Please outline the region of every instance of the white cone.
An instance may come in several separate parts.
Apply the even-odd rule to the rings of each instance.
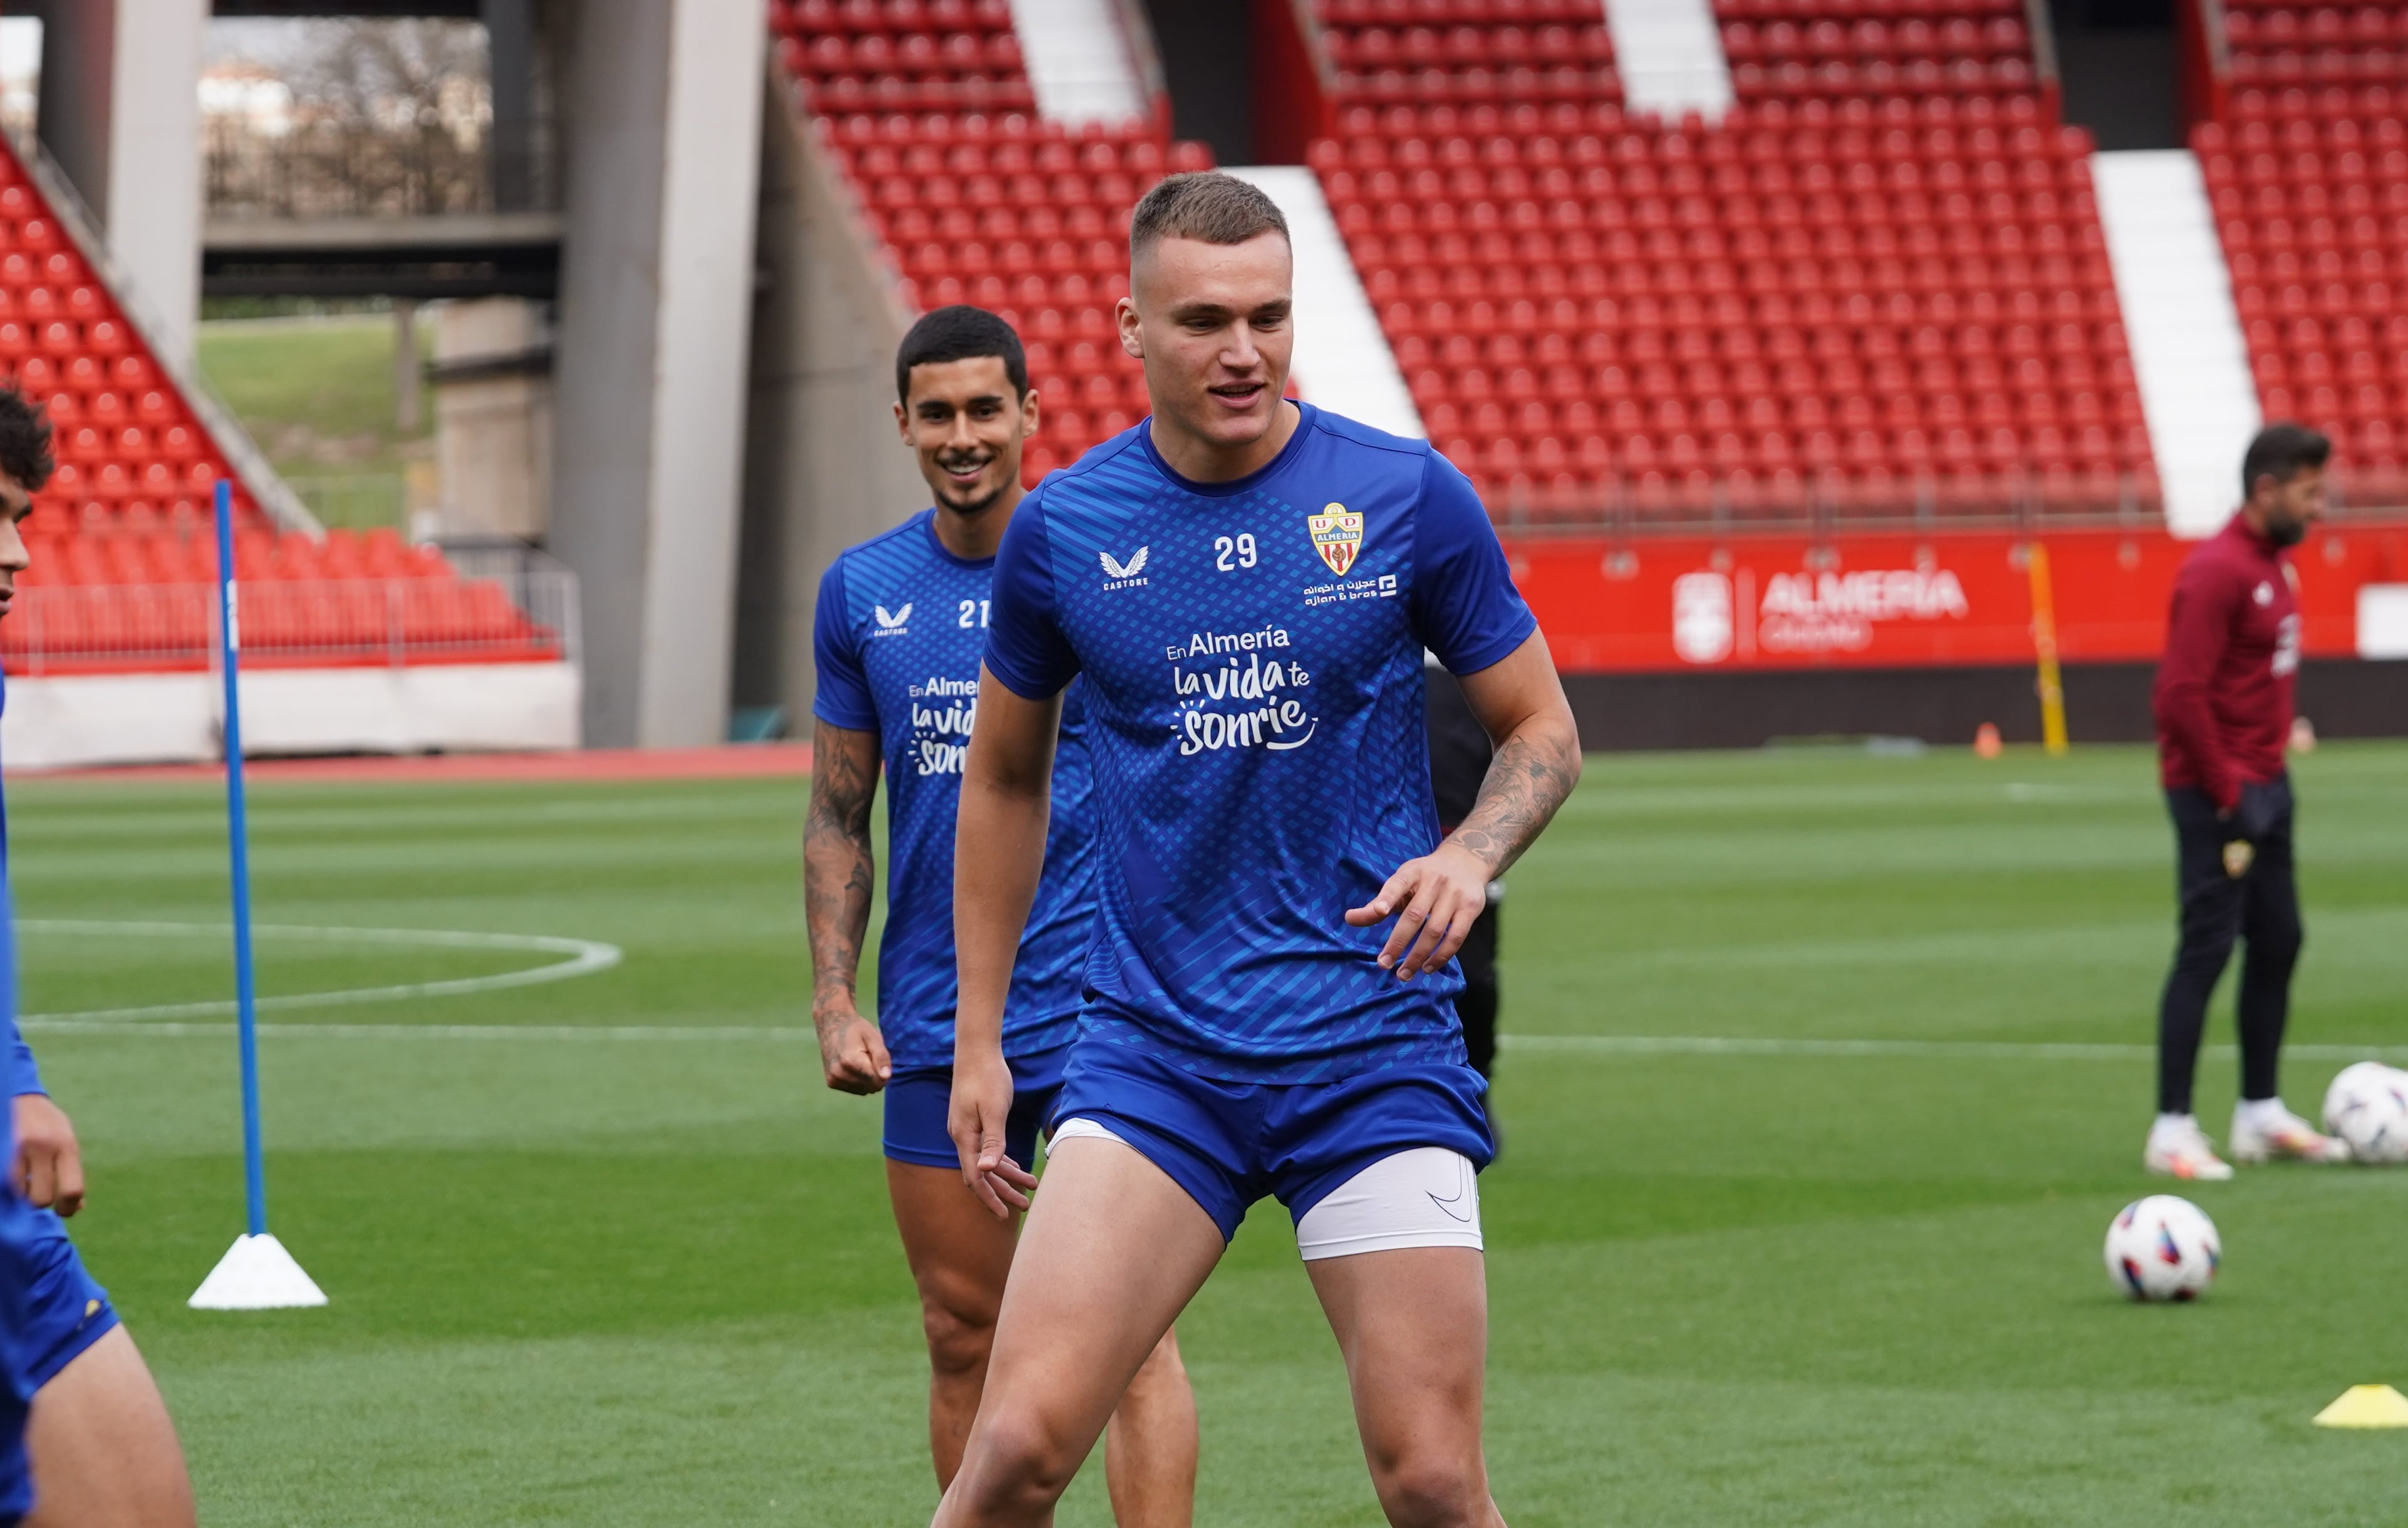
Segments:
[[[195,1309],[261,1309],[325,1306],[329,1299],[272,1234],[239,1236],[187,1302]]]

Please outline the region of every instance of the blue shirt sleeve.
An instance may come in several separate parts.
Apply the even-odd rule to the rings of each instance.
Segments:
[[[1049,699],[1068,686],[1080,671],[1079,661],[1060,628],[1048,536],[1043,523],[1040,492],[1022,501],[1002,538],[993,574],[990,622],[983,658],[986,667],[1010,691],[1027,700]]]
[[[816,718],[833,726],[875,733],[879,730],[878,714],[852,628],[849,601],[843,577],[843,560],[831,564],[821,580],[815,610],[813,638],[816,683],[812,710]]]
[[[1512,583],[1508,561],[1484,506],[1467,478],[1434,449],[1426,455],[1422,493],[1415,519],[1411,612],[1416,634],[1447,670],[1457,675],[1479,672],[1511,655],[1537,628],[1535,618]]]

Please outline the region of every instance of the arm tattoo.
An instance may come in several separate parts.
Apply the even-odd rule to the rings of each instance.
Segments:
[[[840,1000],[850,1008],[873,895],[875,866],[870,832],[870,815],[880,762],[868,735],[823,727],[819,736],[804,836],[806,916],[813,967],[812,1014],[816,1022],[830,1001]]]
[[[1493,757],[1473,808],[1450,839],[1487,864],[1492,878],[1503,872],[1545,827],[1577,782],[1582,767],[1575,739],[1551,735],[1555,729],[1526,725],[1508,736]]]

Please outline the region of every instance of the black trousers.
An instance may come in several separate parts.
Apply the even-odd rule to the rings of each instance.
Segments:
[[[1491,899],[1469,930],[1455,955],[1467,985],[1456,1000],[1456,1009],[1464,1033],[1469,1063],[1484,1078],[1491,1076],[1497,1046],[1497,1022],[1498,1010],[1498,946],[1501,899]]]
[[[2246,944],[2237,999],[2243,1100],[2276,1097],[2281,1045],[2287,1019],[2288,986],[2304,938],[2294,870],[2292,798],[2286,775],[2265,788],[2278,792],[2268,827],[2261,832],[2243,874],[2235,877],[2227,863],[2226,847],[2240,835],[2234,824],[2219,819],[2212,799],[2197,789],[2180,788],[2166,792],[2176,834],[2180,940],[2160,1004],[2158,1105],[2161,1113],[2191,1113],[2194,1075],[2209,1002],[2238,938]]]

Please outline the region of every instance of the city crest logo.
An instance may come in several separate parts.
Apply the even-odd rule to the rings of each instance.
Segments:
[[[1308,528],[1316,552],[1336,576],[1343,578],[1353,566],[1363,539],[1363,516],[1358,512],[1347,510],[1342,504],[1331,502],[1321,512],[1308,516]]]

